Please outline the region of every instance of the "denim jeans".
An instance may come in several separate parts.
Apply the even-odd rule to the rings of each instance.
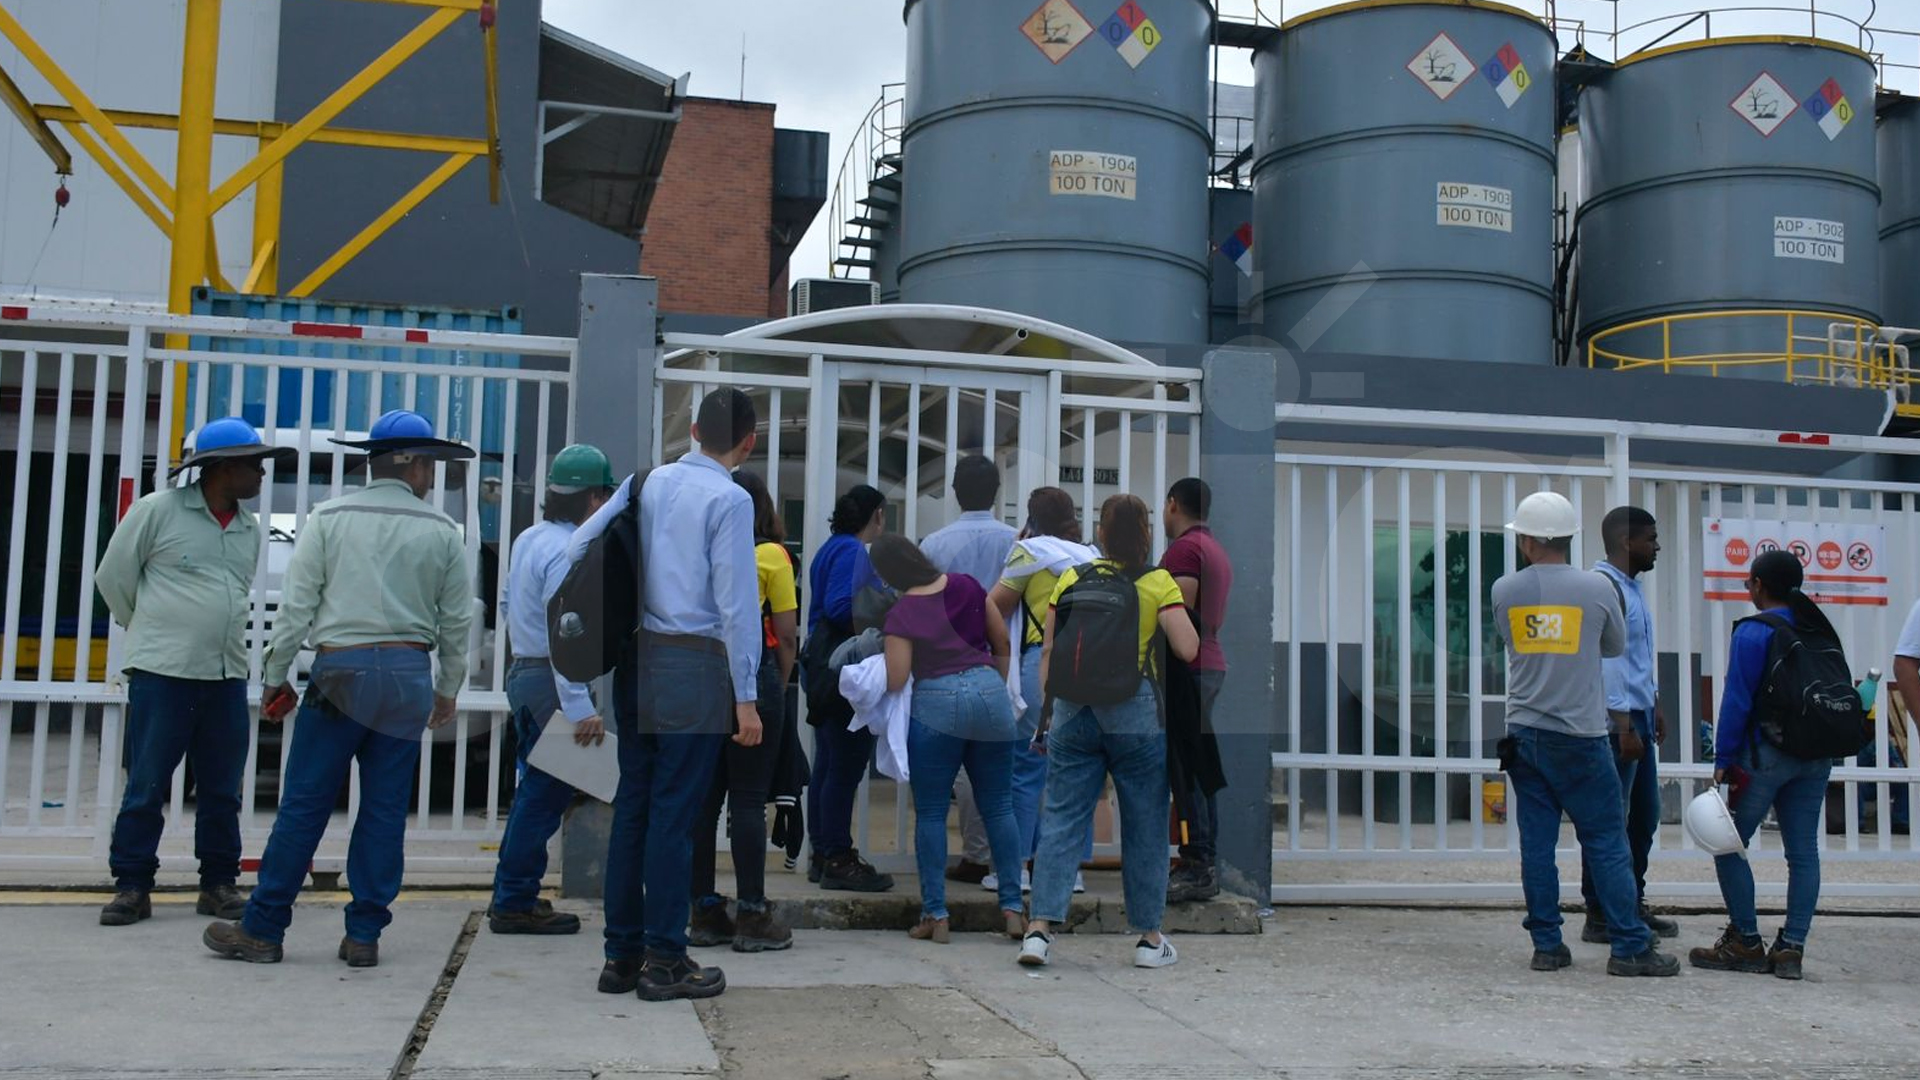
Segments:
[[[1167,825],[1170,794],[1166,768],[1166,741],[1153,685],[1144,679],[1133,699],[1116,705],[1093,707],[1057,699],[1048,741],[1050,767],[1033,876],[1032,911],[1034,918],[1057,923],[1066,919],[1073,881],[1105,776],[1112,774],[1121,814],[1123,891],[1128,922],[1140,932],[1158,931],[1164,910],[1169,871]]]
[[[1572,819],[1584,858],[1593,871],[1599,902],[1610,930],[1613,956],[1630,957],[1644,952],[1651,943],[1650,931],[1639,918],[1618,775],[1608,737],[1583,737],[1517,725],[1509,730],[1516,743],[1516,758],[1509,773],[1513,789],[1521,848],[1523,889],[1529,914],[1523,924],[1531,934],[1535,950],[1552,951],[1562,945],[1559,876],[1555,858],[1562,812]]]
[[[765,907],[765,868],[767,853],[766,808],[787,722],[784,687],[779,677],[777,656],[767,649],[759,670],[757,711],[763,728],[762,743],[749,748],[728,741],[721,754],[694,833],[689,896],[695,901],[717,902],[716,877],[718,821],[725,803],[729,819],[729,835],[738,899],[746,909]]]
[[[1731,807],[1741,839],[1749,842],[1769,809],[1775,810],[1788,868],[1787,913],[1782,935],[1789,943],[1805,946],[1817,902],[1820,884],[1819,837],[1831,765],[1830,761],[1798,759],[1760,739],[1754,756],[1741,763],[1750,769],[1750,779]],[[1715,857],[1715,867],[1731,923],[1744,934],[1758,934],[1754,881],[1749,861],[1735,854]]]
[[[496,912],[524,912],[533,908],[548,864],[548,845],[575,793],[574,787],[538,769],[528,767],[527,760],[550,719],[560,708],[553,669],[545,657],[517,660],[509,670],[506,690],[516,741],[516,786],[502,838],[491,907]]]
[[[361,796],[350,839],[347,875],[353,899],[344,912],[347,935],[357,941],[374,942],[391,919],[390,904],[399,891],[403,878],[405,826],[424,733],[434,700],[428,653],[407,649],[356,648],[327,653],[314,660],[305,697],[296,716],[281,786],[279,808],[242,924],[251,936],[274,942],[282,941],[298,896],[351,764],[358,762]]]
[[[621,778],[616,794],[605,873],[605,954],[608,959],[641,959],[649,953],[668,958],[685,956],[693,832],[732,721],[733,696],[726,656],[677,646],[655,644],[640,649],[635,659],[615,670],[615,710]]]
[[[1217,794],[1204,792],[1195,778],[1191,778],[1189,790],[1180,794],[1182,811],[1187,821],[1187,842],[1178,848],[1182,859],[1195,864],[1210,866],[1215,862],[1217,852],[1216,823],[1218,819]],[[1225,678],[1225,671],[1196,670],[1194,674],[1200,690],[1203,715],[1210,729],[1213,709]]]
[[[1040,820],[1050,763],[1048,754],[1033,749],[1032,740],[1037,730],[1044,701],[1040,688],[1039,665],[1041,650],[1038,646],[1023,650],[1021,661],[1023,695],[1027,701],[1027,709],[1016,718],[1018,737],[1014,748],[1012,774],[1012,795],[1016,834],[1024,858],[1032,859],[1038,850]],[[1093,822],[1089,817],[1082,845],[1082,862],[1091,858],[1093,850]]]
[[[1011,802],[1011,777],[1016,730],[1006,686],[991,667],[978,667],[959,673],[917,681],[913,690],[908,741],[911,792],[915,808],[915,847],[924,918],[948,918],[944,875],[948,851],[947,821],[955,778],[964,764],[988,836],[1002,911],[1022,911],[1020,876],[1024,858],[1017,838]]]
[[[1645,748],[1639,760],[1616,760],[1626,817],[1626,827],[1636,886],[1636,901],[1644,901],[1646,873],[1654,835],[1660,823],[1661,807],[1657,760],[1659,747],[1654,736],[1654,720],[1652,710],[1635,710],[1632,715],[1632,723]],[[1582,891],[1589,919],[1598,919],[1600,909],[1591,871],[1583,848],[1582,863]]]
[[[245,680],[190,680],[135,670],[130,676],[125,747],[127,778],[120,809],[113,826],[109,862],[118,889],[151,890],[159,864],[157,853],[174,773],[184,756],[193,766],[195,787],[195,847],[202,889],[236,882],[242,850],[239,821],[240,789],[250,739]]]
[[[853,848],[852,819],[858,790],[871,761],[876,737],[870,730],[848,731],[843,723],[826,723],[815,726],[815,752],[807,798],[806,821],[812,853],[822,857],[834,857]]]

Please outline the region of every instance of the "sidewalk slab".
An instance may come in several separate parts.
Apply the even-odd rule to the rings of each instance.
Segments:
[[[579,1078],[640,1075],[651,1077],[716,1076],[721,1064],[690,1002],[648,1003],[632,995],[599,994],[595,984],[603,962],[603,921],[596,906],[562,904],[583,917],[581,933],[561,936],[494,935],[483,922],[412,1074],[415,1080],[539,1077]]]
[[[99,927],[97,903],[0,908],[0,1076],[176,1077],[377,1080],[388,1076],[472,909],[469,904],[409,904],[396,908],[396,919],[383,936],[380,967],[350,970],[334,956],[343,931],[339,903],[300,903],[279,964],[256,965],[220,959],[203,947],[200,934],[212,920],[180,905],[155,905],[155,918],[127,927]]]

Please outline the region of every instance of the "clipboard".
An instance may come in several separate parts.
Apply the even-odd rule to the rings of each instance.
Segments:
[[[600,801],[611,804],[618,789],[620,774],[616,734],[610,729],[600,745],[581,746],[574,741],[574,725],[557,711],[547,723],[527,760],[528,766],[539,770]]]

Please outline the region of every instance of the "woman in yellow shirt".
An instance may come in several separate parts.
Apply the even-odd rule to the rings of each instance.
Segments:
[[[759,745],[749,747],[727,742],[695,832],[691,877],[692,906],[689,925],[689,943],[696,946],[730,945],[738,953],[787,949],[791,944],[790,930],[774,920],[764,892],[767,839],[765,809],[788,720],[785,691],[797,656],[797,596],[793,560],[784,546],[785,529],[763,479],[743,469],[734,473],[735,481],[753,497],[756,573],[764,619],[765,639],[759,676],[758,711],[764,731]],[[723,802],[730,803],[730,839],[738,896],[735,918],[727,916],[726,901],[715,889],[718,821]]]
[[[1086,705],[1056,694],[1047,743],[1050,763],[1031,900],[1032,916],[1018,962],[1029,967],[1047,964],[1053,938],[1049,926],[1065,919],[1084,836],[1107,775],[1111,775],[1121,808],[1123,896],[1128,919],[1143,934],[1135,949],[1135,967],[1168,967],[1178,956],[1160,928],[1168,880],[1167,826],[1170,795],[1166,765],[1166,744],[1156,684],[1164,665],[1153,655],[1162,642],[1174,655],[1191,661],[1200,642],[1171,575],[1151,566],[1151,538],[1148,509],[1136,496],[1116,494],[1103,504],[1097,538],[1106,557],[1096,563],[1133,580],[1138,600],[1137,647],[1139,685],[1132,698],[1112,705]],[[1040,680],[1047,686],[1056,643],[1058,607],[1082,575],[1075,567],[1060,575],[1044,622]]]
[[[1047,755],[1031,746],[1043,709],[1040,672],[1045,617],[1061,572],[1097,559],[1098,551],[1081,542],[1082,525],[1071,495],[1059,487],[1041,487],[1027,497],[1027,525],[1012,548],[1000,579],[988,598],[1003,620],[1019,614],[1021,687],[1028,709],[1017,719],[1020,740],[1015,749],[1012,792],[1016,834],[1023,860],[1031,858],[1036,850],[1040,812],[1048,768]],[[1083,851],[1090,852],[1092,837],[1090,821]]]

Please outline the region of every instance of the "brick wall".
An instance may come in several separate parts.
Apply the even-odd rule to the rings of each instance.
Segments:
[[[648,217],[641,258],[641,273],[658,277],[662,312],[763,317],[776,311],[783,316],[785,304],[768,285],[768,267],[771,256],[772,166],[775,106],[768,104],[689,97],[682,102],[683,110]]]

